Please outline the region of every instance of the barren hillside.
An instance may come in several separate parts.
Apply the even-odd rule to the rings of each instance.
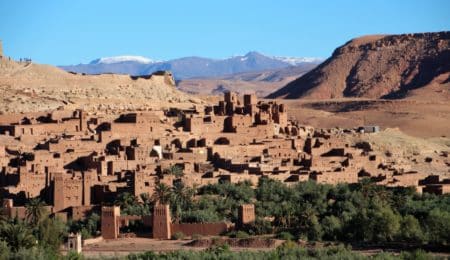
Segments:
[[[177,87],[181,90],[188,93],[208,95],[220,95],[226,91],[234,91],[240,93],[255,93],[260,97],[264,97],[314,68],[317,64],[312,62],[299,65],[300,66],[291,66],[283,69],[269,70],[234,74],[215,78],[193,78],[179,81]]]
[[[170,73],[162,72],[150,76],[134,77],[126,75],[109,74],[95,75],[85,75],[69,73],[52,66],[29,63],[18,63],[3,57],[0,61],[0,103],[1,101],[0,112],[6,113],[51,110],[59,107],[93,109],[143,109],[158,106],[169,103],[199,103],[199,100],[177,90],[174,85],[174,81]]]
[[[270,98],[286,98],[293,99],[297,98],[324,99],[348,97],[381,98],[417,98],[420,94],[420,98],[447,100],[450,98],[449,90],[450,84],[450,32],[440,32],[436,33],[426,33],[395,35],[377,35],[367,36],[351,40],[344,45],[336,49],[330,58],[313,70],[268,96]]]

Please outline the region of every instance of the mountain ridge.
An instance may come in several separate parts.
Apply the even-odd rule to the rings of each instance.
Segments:
[[[209,78],[239,73],[277,69],[311,63],[316,64],[323,60],[319,58],[303,57],[289,57],[267,56],[255,51],[251,51],[244,55],[240,56],[234,56],[223,59],[214,59],[195,56],[185,57],[164,61],[157,61],[141,56],[133,56],[129,55],[108,57],[96,59],[87,64],[83,64],[63,66],[58,66],[66,71],[79,73],[92,74],[115,73],[117,74],[147,75],[159,70],[169,70],[173,72],[174,76],[178,79],[198,78],[202,77]],[[102,59],[108,61],[116,59],[118,62],[102,62]],[[122,58],[128,56],[128,61]]]

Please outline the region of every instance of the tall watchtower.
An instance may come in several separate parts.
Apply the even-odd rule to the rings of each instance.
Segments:
[[[169,205],[164,205],[160,204],[162,205],[157,205],[154,207],[153,216],[153,238],[162,239],[170,239],[171,237],[171,221],[170,210]]]
[[[103,208],[102,206],[101,225],[101,233],[103,238],[106,239],[117,239],[119,234],[119,226],[118,219],[120,216],[120,207],[116,206],[108,207],[104,206]]]
[[[240,206],[238,210],[238,224],[242,227],[243,225],[250,224],[254,222],[255,222],[256,217],[255,216],[255,208],[254,204],[244,204]]]

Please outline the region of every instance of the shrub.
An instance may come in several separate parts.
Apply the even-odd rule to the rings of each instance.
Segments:
[[[236,233],[236,238],[248,238],[249,236],[249,234],[244,231],[239,231],[237,232]]]
[[[255,222],[251,224],[244,225],[242,228],[244,230],[248,233],[252,235],[260,235],[269,234],[273,233],[273,228],[270,222],[266,220],[259,218],[257,218]]]
[[[327,216],[323,218],[321,222],[322,228],[324,232],[324,238],[325,238],[329,240],[337,240],[340,236],[340,235],[342,228],[342,223],[340,219],[335,216]]]
[[[8,246],[7,242],[0,240],[0,259],[9,259],[10,251],[8,247]]]
[[[173,234],[172,237],[173,240],[179,240],[184,239],[185,235],[185,234],[181,232],[177,232]]]
[[[400,259],[411,260],[425,260],[433,258],[431,256],[431,255],[420,249],[412,252],[402,252],[400,255]]]
[[[227,236],[231,238],[247,238],[251,236],[246,232],[244,231],[232,231],[228,233],[227,232]]]
[[[420,226],[420,225],[419,221],[413,216],[411,215],[407,215],[402,218],[400,225],[400,238],[405,241],[418,242],[422,242],[423,240],[423,232]]]
[[[206,252],[209,253],[217,255],[230,252],[230,247],[227,243],[224,244],[213,246],[207,249]]]
[[[69,251],[65,257],[64,259],[69,260],[82,260],[84,259],[83,255],[78,253],[74,251]]]
[[[298,244],[296,242],[289,240],[285,242],[279,246],[278,246],[277,250],[280,251],[291,250],[297,248],[298,248]]]
[[[126,257],[126,259],[131,260],[151,259],[154,259],[158,257],[158,254],[157,254],[152,251],[146,251],[148,252],[133,254],[131,254]]]
[[[198,234],[193,234],[192,237],[193,240],[198,240],[202,238],[202,235]]]
[[[450,244],[450,213],[439,209],[433,209],[429,214],[425,222],[428,229],[429,237],[430,241],[437,244]]]
[[[293,235],[289,232],[288,232],[285,231],[281,232],[277,234],[277,238],[284,240],[293,240],[295,239],[294,235]]]

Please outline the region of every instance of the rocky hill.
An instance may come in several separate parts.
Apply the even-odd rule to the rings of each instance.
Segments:
[[[353,39],[335,50],[331,57],[313,70],[288,84],[284,87],[269,95],[268,98],[283,98],[294,99],[298,98],[321,99],[329,99],[347,97],[382,98],[416,98],[426,96],[430,98],[450,98],[450,32],[439,32],[435,33],[425,33],[394,35],[374,35]]]
[[[0,61],[0,112],[4,113],[38,111],[51,110],[63,107],[72,108],[82,108],[87,110],[108,109],[141,109],[164,106],[169,103],[184,103],[189,104],[202,102],[197,99],[176,89],[174,80],[171,74],[167,72],[160,72],[152,75],[137,77],[126,75],[107,74],[97,75],[84,75],[67,72],[53,66],[28,63],[19,63],[3,57]]]

